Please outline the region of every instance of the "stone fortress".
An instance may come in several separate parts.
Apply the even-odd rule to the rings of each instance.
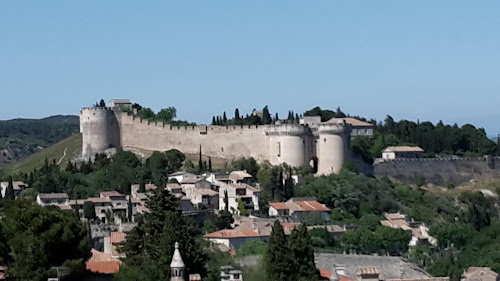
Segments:
[[[126,150],[164,151],[175,149],[187,154],[198,154],[201,146],[203,155],[228,160],[236,159],[242,157],[252,157],[261,163],[267,161],[273,165],[285,163],[292,166],[299,166],[305,164],[311,164],[318,174],[329,174],[339,172],[344,163],[351,158],[350,142],[353,135],[373,135],[373,128],[371,124],[350,118],[335,118],[323,123],[319,117],[305,117],[301,119],[299,124],[281,124],[279,121],[271,125],[215,126],[209,125],[187,126],[173,126],[159,122],[149,122],[124,112],[120,108],[131,106],[131,102],[127,100],[111,100],[107,107],[97,107],[83,108],[80,113],[80,130],[82,134],[82,157],[86,159],[111,148],[122,148]]]

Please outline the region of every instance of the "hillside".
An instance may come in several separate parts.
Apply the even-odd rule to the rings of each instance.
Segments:
[[[0,167],[9,164],[14,163],[31,155],[62,140],[67,138],[74,134],[79,132],[79,117],[70,115],[58,115],[40,119],[16,119],[0,121]]]
[[[43,166],[45,159],[51,160],[55,159],[57,163],[63,166],[67,163],[67,160],[71,159],[81,154],[82,141],[82,137],[80,133],[71,136],[46,148],[41,150],[30,156],[15,163],[0,168],[0,171],[6,174],[9,174],[21,172],[30,172],[35,168],[39,168]]]

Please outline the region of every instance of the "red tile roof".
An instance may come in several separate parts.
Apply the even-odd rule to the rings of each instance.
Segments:
[[[214,232],[204,235],[205,238],[236,238],[255,237],[260,237],[263,235],[259,235],[255,230],[251,229],[225,229],[218,231]]]
[[[270,207],[271,205],[274,209],[279,210],[288,210],[289,208],[285,203],[279,202],[272,202],[274,203],[270,203]]]
[[[301,202],[296,202],[294,203],[300,206],[302,210],[298,210],[301,211],[329,211],[331,210],[324,205],[316,201],[299,201]]]
[[[122,232],[111,232],[110,235],[110,242],[113,244],[117,244],[123,242],[126,238],[127,234]]]
[[[330,280],[332,272],[328,270],[324,269],[320,269],[321,280]],[[339,277],[339,281],[352,281],[354,280],[350,278],[342,275],[338,275]]]
[[[92,248],[92,256],[86,263],[86,269],[91,272],[105,274],[112,274],[119,271],[119,266],[120,268],[121,261],[117,259],[111,258],[110,254],[100,252]]]

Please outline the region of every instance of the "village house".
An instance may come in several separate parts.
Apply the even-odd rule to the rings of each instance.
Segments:
[[[229,175],[229,179],[234,183],[236,184],[241,183],[249,184],[249,185],[253,184],[254,180],[252,176],[245,171],[232,171]]]
[[[211,189],[211,183],[207,181],[204,177],[196,177],[194,178],[186,178],[181,182],[180,183],[182,187],[183,190],[186,190],[187,188],[206,189]]]
[[[338,281],[352,281],[354,280],[350,278],[346,276],[345,275],[345,267],[342,265],[333,265],[332,269],[331,271],[326,269],[320,268],[319,267],[320,275],[320,279],[318,280]]]
[[[270,203],[269,211],[268,213],[270,217],[289,217],[293,219],[299,221],[303,219],[309,218],[311,215],[316,214],[320,217],[325,220],[329,220],[329,215],[330,209],[323,204],[316,201],[316,198],[312,197],[301,198],[299,197],[294,197],[285,202],[274,202]]]
[[[200,177],[194,174],[183,171],[177,171],[179,172],[175,172],[169,175],[168,176],[168,181],[170,182],[173,180],[177,181],[177,183],[181,183],[182,182],[186,179],[191,178],[195,178]]]
[[[14,193],[15,198],[19,197],[22,191],[29,187],[28,184],[25,183],[21,181],[12,181]],[[6,196],[5,195],[9,182],[0,182],[0,194],[2,198]]]
[[[226,208],[225,203],[225,197],[227,192],[228,200],[228,210],[233,213],[239,214],[238,208],[239,200],[243,201],[245,209],[251,212],[259,210],[260,189],[247,184],[242,183],[238,184],[230,183],[232,184],[221,184],[219,191],[219,210],[223,210]]]
[[[461,279],[461,281],[498,281],[499,279],[499,274],[494,271],[489,267],[470,267],[462,274]]]
[[[198,189],[193,187],[188,187],[184,189],[187,198],[189,198],[194,206],[198,206],[198,209],[206,209],[219,210],[219,193],[210,189],[206,189],[202,188]]]
[[[121,264],[121,259],[111,257],[111,254],[102,252],[92,249],[91,252],[91,258],[85,262],[86,268],[89,271],[93,273],[100,274],[108,275],[110,276],[115,273],[118,272]]]
[[[384,226],[404,230],[411,234],[411,239],[408,246],[413,246],[428,245],[437,246],[437,240],[433,237],[429,235],[429,229],[424,225],[417,222],[408,222],[407,216],[403,214],[397,213],[384,213],[386,220],[381,220],[380,224]]]
[[[94,205],[95,211],[97,218],[99,218],[101,222],[106,223],[108,222],[108,219],[112,219],[113,209],[112,203],[110,199],[109,198],[95,197],[91,197],[81,201],[91,201]],[[75,200],[75,204],[76,203],[80,202],[80,200]],[[82,210],[83,208],[83,203],[82,205]]]
[[[423,158],[423,154],[424,150],[421,148],[417,146],[392,146],[385,148],[382,152],[382,158],[387,160],[391,159],[406,158]]]
[[[113,231],[114,232],[110,232],[110,236],[104,237],[104,253],[110,254],[111,258],[118,259],[124,258],[125,256],[124,254],[117,251],[117,247],[126,239],[126,233]]]
[[[108,107],[113,108],[128,109],[132,109],[132,103],[130,99],[113,99],[109,101],[108,106]]]
[[[57,205],[62,205],[69,206],[69,198],[67,194],[65,193],[41,193],[37,195],[37,200],[36,198],[37,204],[38,204],[42,206]]]

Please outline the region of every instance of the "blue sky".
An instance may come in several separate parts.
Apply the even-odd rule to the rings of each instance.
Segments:
[[[284,117],[290,108],[298,113],[317,105],[334,109],[339,106],[348,113],[382,119],[388,114],[397,119],[443,121],[447,123],[470,123],[485,128],[490,136],[500,133],[500,33],[500,1],[421,0],[417,1],[346,1],[214,1],[1,1],[0,6],[0,92],[1,98],[0,119],[23,117],[37,118],[57,114],[78,114],[81,107],[90,105],[101,98],[128,98],[157,110],[163,107],[176,106],[179,118],[200,122],[210,122],[212,115],[226,111],[231,116],[237,106],[244,113],[268,104],[270,109]]]

